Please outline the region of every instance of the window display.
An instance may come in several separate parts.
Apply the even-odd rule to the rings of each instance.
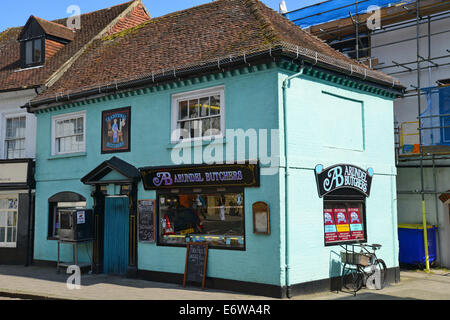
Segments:
[[[364,220],[364,201],[324,201],[324,221],[325,245],[332,245],[344,243],[354,243],[366,241],[365,228],[363,218]]]
[[[187,242],[208,242],[211,247],[244,248],[244,196],[243,192],[213,192],[209,193],[203,192],[199,193],[174,194],[172,193],[160,193],[158,197],[159,217],[158,244],[169,245],[186,245]]]

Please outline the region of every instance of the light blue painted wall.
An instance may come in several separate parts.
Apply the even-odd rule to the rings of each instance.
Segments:
[[[301,283],[338,276],[341,270],[339,254],[340,246],[324,247],[323,215],[323,201],[317,193],[314,169],[318,163],[326,167],[341,163],[349,163],[365,169],[372,167],[375,172],[371,194],[366,203],[368,243],[379,243],[383,245],[379,255],[386,261],[388,268],[398,267],[398,256],[395,167],[393,120],[393,100],[313,79],[307,75],[291,80],[287,95],[288,141],[290,174],[289,187],[289,284]],[[282,83],[285,78],[293,73],[279,72],[279,95],[282,96]],[[280,173],[280,198],[284,199],[284,169]],[[345,130],[340,130],[340,126],[346,126]]]
[[[323,200],[318,197],[313,169],[318,163],[328,166],[340,163],[349,163],[365,168],[372,167],[375,171],[371,197],[367,201],[368,241],[383,244],[381,254],[390,268],[397,266],[396,207],[393,119],[392,100],[304,77],[292,80],[288,93],[289,145],[291,172],[290,195],[289,246],[290,264],[289,285],[335,276],[339,247],[323,247]],[[93,103],[38,115],[38,141],[37,164],[35,260],[56,260],[56,242],[47,240],[48,198],[59,191],[76,191],[88,198],[88,206],[92,206],[91,189],[78,180],[112,155],[100,155],[100,127],[102,110],[132,106],[132,139],[131,152],[114,154],[137,167],[167,165],[171,163],[170,154],[173,149],[170,145],[171,95],[180,92],[225,85],[226,128],[258,129],[262,128],[283,129],[282,82],[289,73],[274,68],[196,84],[186,88],[170,89]],[[285,286],[285,258],[284,161],[282,157],[278,174],[261,177],[261,188],[245,188],[245,211],[246,251],[210,249],[207,276]],[[86,153],[76,157],[56,159],[50,156],[51,116],[83,110],[87,112],[87,136]],[[138,243],[138,268],[153,271],[183,273],[186,249]],[[257,201],[267,201],[271,211],[271,236],[253,235],[251,204]],[[347,133],[360,132],[362,136],[356,137],[347,148],[338,131],[325,135],[320,132],[328,131],[327,121],[333,121],[333,113],[345,110],[349,120],[359,123],[353,128],[347,128]],[[156,191],[145,191],[140,182],[138,192],[138,199],[151,199],[156,197]],[[338,137],[336,146],[329,146],[334,134]],[[283,137],[280,133],[279,145],[283,147]],[[317,143],[318,137],[328,145]],[[249,158],[240,154],[237,159]],[[282,150],[271,150],[284,154]],[[226,141],[223,149],[231,142]],[[70,256],[68,249],[64,254]]]
[[[150,166],[171,165],[170,127],[171,121],[171,95],[182,92],[223,85],[225,86],[225,120],[227,129],[239,128],[246,129],[276,128],[278,124],[277,93],[277,68],[227,77],[221,80],[209,81],[183,88],[172,89],[87,104],[37,115],[38,125],[36,209],[35,260],[56,260],[56,240],[47,240],[48,212],[48,197],[62,191],[73,191],[81,194],[88,199],[88,207],[92,207],[91,188],[82,184],[79,180],[102,162],[115,155],[137,167]],[[274,176],[261,176],[261,188],[245,188],[245,211],[246,251],[210,249],[208,256],[208,277],[213,277],[280,285],[280,234],[279,209],[280,203],[278,189],[279,178],[276,171]],[[51,157],[51,118],[56,115],[86,110],[87,126],[86,153],[73,157]],[[105,155],[100,154],[101,115],[102,111],[131,105],[131,152]],[[186,249],[138,243],[138,268],[147,270],[180,273],[184,273]],[[251,205],[258,201],[265,201],[269,204],[271,212],[271,236],[253,234]],[[141,182],[138,188],[138,199],[151,199],[156,197],[155,191],[145,191]],[[70,248],[65,248],[63,257],[70,258],[71,253]],[[87,252],[81,251],[80,260],[87,258]],[[243,160],[249,156],[239,154],[237,159]],[[225,148],[231,142],[227,141],[221,146]]]

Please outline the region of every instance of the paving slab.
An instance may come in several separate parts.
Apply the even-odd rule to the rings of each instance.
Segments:
[[[227,291],[208,289],[202,290],[196,287],[189,287],[183,288],[181,284],[175,284],[155,282],[138,279],[131,279],[117,276],[81,274],[81,288],[70,290],[66,283],[69,275],[62,271],[57,273],[56,268],[32,266],[28,267],[18,266],[0,266],[0,297],[7,299],[15,298],[30,299],[96,300],[232,300],[281,300],[255,295],[249,295]],[[299,300],[450,300],[450,273],[446,270],[434,270],[429,275],[423,271],[408,270],[400,272],[400,283],[390,285],[380,290],[361,289],[355,296],[346,292],[328,292],[292,297],[292,301]]]

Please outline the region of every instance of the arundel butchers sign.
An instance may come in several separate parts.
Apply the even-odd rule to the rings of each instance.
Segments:
[[[355,189],[362,193],[367,197],[369,197],[374,172],[372,168],[365,170],[355,166],[347,164],[340,164],[325,169],[320,165],[316,166],[315,171],[319,197],[321,197],[335,190],[343,188],[350,188]]]
[[[244,163],[246,164],[199,165],[185,166],[157,167],[157,168],[150,167],[140,168],[140,170],[145,190],[165,189],[183,187],[223,187],[228,186],[259,187],[260,183],[260,177],[259,164]]]

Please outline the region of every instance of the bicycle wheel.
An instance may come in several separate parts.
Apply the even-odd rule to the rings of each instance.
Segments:
[[[387,268],[385,263],[384,260],[380,259],[376,259],[374,264],[376,268],[380,270],[381,282],[382,289],[385,286],[386,282],[387,272]]]
[[[363,278],[362,274],[359,270],[355,269],[347,269],[346,271],[344,270],[341,281],[342,281],[342,287],[355,293],[362,288],[363,282]]]

